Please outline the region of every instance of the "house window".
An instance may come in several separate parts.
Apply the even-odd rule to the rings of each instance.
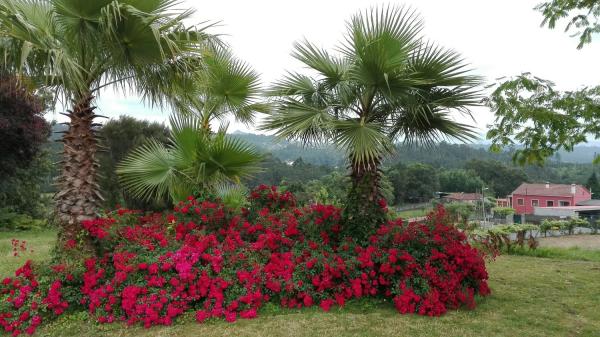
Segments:
[[[554,201],[552,200],[548,200],[547,203],[547,207],[553,207],[554,205]]]
[[[524,204],[524,199],[520,198],[517,199],[517,203],[519,206],[523,206]]]
[[[534,199],[531,201],[531,205],[534,207],[538,207],[539,205],[539,200]]]
[[[562,207],[570,206],[570,202],[568,201],[559,201],[559,205]]]

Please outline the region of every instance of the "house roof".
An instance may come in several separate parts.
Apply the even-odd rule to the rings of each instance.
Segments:
[[[600,206],[600,200],[596,199],[589,199],[591,200],[586,200],[578,202],[576,205],[579,206]]]
[[[449,194],[444,198],[455,200],[460,200],[464,201],[471,200],[480,200],[482,199],[482,195],[478,193],[465,193],[461,192],[459,193],[453,193]]]
[[[564,184],[538,184],[522,183],[512,194],[528,195],[549,196],[572,196],[571,189],[572,185]],[[576,190],[576,194],[584,192],[590,193],[584,186],[579,185],[575,185]]]

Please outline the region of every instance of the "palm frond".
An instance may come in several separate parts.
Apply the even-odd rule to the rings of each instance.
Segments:
[[[355,119],[351,120],[337,121],[332,122],[334,131],[334,142],[339,148],[347,151],[354,164],[363,165],[378,165],[384,155],[388,154],[392,151],[393,147],[389,139],[383,132],[383,126],[376,123],[367,123],[361,120]]]
[[[196,190],[211,189],[218,185],[226,182],[239,184],[241,179],[259,171],[259,164],[262,158],[255,148],[238,139],[227,136],[224,128],[214,135],[202,127],[202,120],[193,115],[175,115],[170,118],[171,124],[171,130],[170,145],[166,146],[153,141],[132,153],[119,166],[117,172],[120,176],[124,187],[134,195],[146,198],[159,198],[168,193],[175,202],[186,197]]]
[[[345,75],[349,66],[341,59],[332,56],[326,51],[319,48],[307,41],[304,41],[300,43],[296,42],[294,45],[294,49],[292,56],[300,61],[310,68],[318,72],[322,76],[322,80],[330,86],[332,87],[344,80]]]
[[[117,168],[117,172],[123,185],[132,195],[146,200],[155,199],[159,199],[168,194],[172,196],[171,191],[181,179],[179,179],[175,162],[171,151],[163,145],[155,141],[150,141],[149,143],[137,149],[119,164]]]
[[[312,106],[293,99],[285,99],[281,101],[280,110],[273,112],[266,117],[259,129],[265,131],[275,131],[277,137],[302,141],[305,145],[318,144],[328,139],[331,135],[331,122],[334,120],[327,110],[319,109]]]

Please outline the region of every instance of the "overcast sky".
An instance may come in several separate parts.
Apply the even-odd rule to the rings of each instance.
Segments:
[[[399,5],[406,4],[416,9],[424,19],[425,26],[424,35],[443,46],[457,50],[470,63],[475,73],[482,76],[490,83],[499,77],[516,75],[528,71],[537,76],[554,81],[560,89],[575,89],[585,86],[600,84],[600,68],[598,64],[600,53],[600,39],[580,50],[576,50],[577,40],[563,32],[563,26],[553,30],[540,27],[541,15],[532,9],[540,0],[408,0],[391,2]],[[261,74],[264,85],[276,80],[287,70],[302,70],[290,55],[294,42],[305,38],[325,48],[332,48],[340,41],[345,30],[345,23],[354,13],[385,2],[361,0],[305,0],[301,1],[273,0],[236,1],[230,0],[202,1],[184,0],[184,5],[197,9],[195,17],[198,22],[207,20],[220,22],[220,26],[213,28],[212,32],[227,35],[223,38],[230,44],[235,54],[250,64]],[[126,97],[118,93],[106,92],[100,97],[99,106],[101,114],[113,117],[125,114],[140,118],[163,121],[167,119],[169,113],[147,108],[135,97]],[[484,107],[474,110],[475,124],[483,134],[487,126],[493,119],[493,114]],[[241,125],[231,124],[230,131],[238,130],[251,131]]]

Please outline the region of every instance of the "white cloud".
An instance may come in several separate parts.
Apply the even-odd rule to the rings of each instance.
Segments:
[[[458,51],[471,63],[475,73],[485,77],[489,81],[502,76],[509,76],[528,71],[540,77],[552,80],[562,89],[575,89],[583,86],[600,84],[600,68],[596,65],[600,51],[600,41],[595,42],[581,50],[576,50],[577,40],[563,32],[562,26],[554,30],[540,27],[541,15],[532,9],[540,0],[409,0],[392,4],[408,4],[420,12],[425,22],[425,35],[441,45]],[[290,55],[293,43],[304,38],[327,48],[333,47],[342,37],[347,19],[356,12],[382,3],[377,1],[353,0],[319,0],[291,1],[257,0],[253,1],[225,0],[206,2],[187,0],[182,4],[197,8],[196,21],[220,21],[221,25],[212,29],[214,33],[223,33],[237,55],[248,62],[262,75],[263,81],[267,84],[277,79],[287,70],[299,70],[299,65]],[[135,117],[165,121],[169,114],[143,107],[137,98],[128,98],[108,92],[100,100],[99,105],[103,113],[113,117],[126,113]],[[493,118],[493,114],[484,107],[473,111],[477,126],[483,131]],[[249,130],[243,126],[232,123],[229,130]]]

